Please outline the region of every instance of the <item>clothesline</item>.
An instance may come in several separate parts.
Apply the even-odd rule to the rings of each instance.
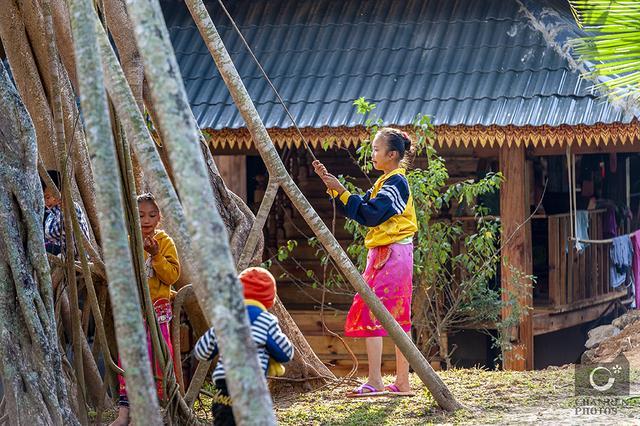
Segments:
[[[578,236],[584,237],[584,227],[578,228],[578,223],[576,187],[576,165],[575,154],[571,153],[571,148],[568,144],[566,152],[569,190],[569,215],[570,235],[568,240],[574,242],[575,247],[579,252],[584,248],[584,244],[612,244],[610,255],[611,260],[610,269],[610,286],[616,288],[628,281],[633,294],[631,307],[640,308],[640,238],[636,238],[627,245],[618,243],[620,238],[628,238],[639,231],[635,231],[631,234],[626,234],[610,239],[598,239],[579,238]],[[588,229],[588,218],[585,228]],[[627,187],[630,185],[627,177]],[[583,225],[584,220],[580,220]],[[629,280],[630,273],[632,274]]]
[[[576,238],[577,230],[578,227],[576,203],[576,191],[575,158],[575,154],[572,153],[570,146],[567,146],[566,154],[568,173],[568,181],[570,189],[569,194],[569,205],[570,223],[571,227],[569,240],[575,242],[576,246],[581,243],[588,244],[612,244],[615,238],[597,240]],[[626,237],[625,236],[629,237],[633,234],[625,234],[614,238]]]
[[[608,244],[613,243],[614,238],[610,239],[593,240],[589,239],[581,239],[577,238],[569,237],[570,240],[573,241],[580,243],[591,244]],[[624,238],[625,235],[620,236]],[[626,234],[629,235],[630,237],[630,234]]]
[[[613,242],[615,238],[628,237],[626,236],[630,237],[635,233],[639,231],[634,231],[633,233],[620,235],[614,238],[606,239],[595,240],[587,239],[581,239],[577,238],[569,237],[570,240],[577,242],[588,244],[606,244],[613,243]]]

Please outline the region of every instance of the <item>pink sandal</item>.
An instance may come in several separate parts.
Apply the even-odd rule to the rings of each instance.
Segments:
[[[389,393],[386,389],[380,390],[366,383],[361,385],[352,391],[347,394],[347,397],[351,398],[364,397],[370,397],[386,395]]]
[[[398,396],[405,396],[410,397],[415,396],[415,392],[412,391],[404,392],[399,389],[398,386],[394,384],[390,384],[390,385],[385,386],[385,390],[389,392],[391,394]]]

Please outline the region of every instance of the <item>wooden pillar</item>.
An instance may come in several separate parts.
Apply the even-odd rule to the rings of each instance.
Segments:
[[[246,155],[221,155],[214,157],[216,164],[227,187],[244,201],[247,202],[247,178]]]
[[[521,226],[529,216],[529,191],[524,146],[505,146],[500,149],[500,170],[505,178],[500,191],[500,214],[502,226],[502,245],[506,244],[502,250],[501,284],[503,291],[503,300],[507,299],[509,294],[517,295],[518,301],[523,311],[528,310],[526,314],[520,316],[518,325],[511,335],[513,349],[504,353],[504,370],[528,370],[533,369],[533,311],[527,307],[532,307],[532,289],[527,281],[519,282],[519,277],[532,275],[532,254],[531,231],[530,223]],[[510,315],[509,309],[504,309],[502,313],[503,317]],[[514,273],[513,268],[520,273]]]

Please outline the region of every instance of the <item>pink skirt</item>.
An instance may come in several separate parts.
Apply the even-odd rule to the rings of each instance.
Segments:
[[[411,330],[411,309],[412,287],[413,257],[413,244],[392,244],[388,246],[376,247],[369,250],[367,258],[367,264],[363,277],[369,286],[406,333]],[[380,323],[370,311],[360,294],[356,294],[351,307],[347,315],[345,326],[345,336],[352,337],[367,337],[388,336],[387,332]]]
[[[160,330],[161,336],[166,343],[172,360],[174,359],[173,350],[170,333],[170,322],[172,318],[172,311],[171,302],[167,299],[160,299],[153,303]],[[159,362],[154,356],[151,338],[149,331],[147,329],[147,345],[148,353],[152,363],[158,397],[161,401],[163,398],[163,371]],[[119,389],[119,405],[129,406],[128,402],[125,378],[121,375],[118,375]],[[117,364],[121,367],[120,359]],[[176,368],[174,364],[174,369]]]

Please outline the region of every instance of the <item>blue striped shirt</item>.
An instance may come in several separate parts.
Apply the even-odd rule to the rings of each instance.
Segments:
[[[258,306],[252,305],[247,305],[247,311],[250,321],[252,338],[256,345],[259,361],[265,375],[268,369],[269,362],[269,358],[273,358],[276,362],[283,363],[290,361],[293,357],[293,345],[287,337],[281,330],[276,317],[267,311],[262,309]],[[194,351],[195,357],[201,361],[212,360],[219,352],[218,344],[214,329],[212,327],[201,337],[196,344]],[[225,371],[222,357],[220,357],[212,375],[214,381],[225,379]]]

